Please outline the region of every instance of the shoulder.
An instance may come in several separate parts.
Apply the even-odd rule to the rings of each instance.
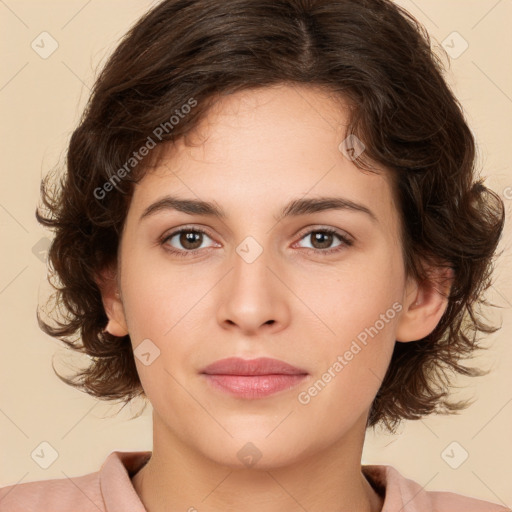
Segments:
[[[82,476],[20,483],[0,488],[0,511],[5,512],[67,512],[71,509],[82,512],[93,512],[104,511],[98,476],[99,471]]]
[[[434,509],[443,512],[510,512],[511,509],[505,507],[498,504],[450,492],[435,491],[428,492]]]
[[[507,508],[498,504],[451,492],[439,491],[426,491],[423,486],[416,482],[403,476],[397,469],[389,465],[364,465],[361,470],[374,489],[384,498],[382,512],[393,512],[400,510],[411,512],[512,512]]]
[[[115,451],[110,453],[102,465],[99,471],[79,476],[20,483],[0,488],[0,512],[71,512],[103,512],[115,510],[120,510],[134,512],[146,512],[131,482],[131,478],[149,459],[151,455],[150,451],[130,452]]]

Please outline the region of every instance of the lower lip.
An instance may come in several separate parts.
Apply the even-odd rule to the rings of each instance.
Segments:
[[[275,374],[269,375],[248,376],[234,375],[216,375],[204,374],[210,384],[220,390],[241,398],[253,399],[265,397],[281,391],[291,389],[304,380],[308,376],[304,374],[296,375]]]

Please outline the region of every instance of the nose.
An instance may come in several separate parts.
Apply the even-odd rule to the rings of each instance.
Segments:
[[[290,319],[290,311],[289,302],[291,293],[284,283],[286,280],[285,273],[276,258],[271,257],[271,251],[264,249],[253,261],[243,252],[235,253],[232,259],[232,267],[219,288],[218,307],[217,312],[219,324],[225,329],[237,330],[246,335],[254,335],[261,332],[267,334],[276,332],[285,328]]]

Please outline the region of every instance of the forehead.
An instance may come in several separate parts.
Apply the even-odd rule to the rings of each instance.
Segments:
[[[160,156],[157,166],[150,169],[135,188],[131,209],[140,215],[150,203],[167,194],[217,202],[229,216],[251,215],[267,213],[270,220],[292,198],[320,196],[338,196],[369,206],[383,222],[392,225],[397,214],[393,199],[391,173],[381,168],[378,173],[364,173],[340,150],[348,123],[350,103],[320,88],[284,85],[243,91],[221,97],[190,135],[168,145]]]

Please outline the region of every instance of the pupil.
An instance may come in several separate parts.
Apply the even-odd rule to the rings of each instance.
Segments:
[[[201,245],[200,240],[198,244],[198,238],[199,238],[201,234],[196,232],[184,232],[186,233],[182,233],[180,242],[183,246],[188,248],[190,249],[194,249],[200,246]],[[192,244],[193,247],[191,247],[186,244]]]
[[[320,245],[322,245],[322,248],[328,247],[330,244],[332,236],[332,234],[328,233],[317,232],[314,237],[315,241],[316,242],[320,242]],[[322,238],[324,239],[323,244],[322,243]]]

